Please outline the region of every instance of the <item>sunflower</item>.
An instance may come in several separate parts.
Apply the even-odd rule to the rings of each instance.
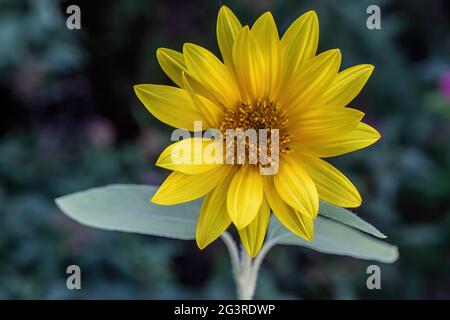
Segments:
[[[223,62],[207,49],[191,43],[184,44],[182,53],[161,47],[157,51],[157,59],[163,70],[178,87],[149,84],[141,84],[134,87],[138,97],[148,110],[161,121],[174,127],[194,131],[194,123],[199,120],[209,128],[242,130],[247,128],[279,130],[279,167],[275,175],[262,175],[260,171],[261,163],[208,163],[201,161],[180,164],[170,157],[175,147],[199,144],[205,147],[212,143],[211,139],[197,137],[180,140],[163,151],[156,164],[173,171],[150,200],[159,205],[172,205],[204,197],[196,226],[196,241],[201,250],[216,239],[233,223],[238,230],[242,244],[252,257],[257,255],[263,243],[272,211],[286,229],[307,240],[313,240],[315,220],[319,209],[319,199],[341,207],[358,207],[362,201],[358,190],[340,171],[322,159],[347,153],[372,145],[381,135],[373,128],[361,121],[365,113],[347,106],[362,89],[374,69],[372,65],[362,64],[340,71],[341,53],[337,48],[316,54],[319,34],[318,18],[314,11],[307,12],[294,21],[280,39],[276,24],[270,12],[263,13],[251,27],[243,26],[229,8],[222,6],[217,17],[217,38]],[[190,157],[198,157],[194,147]]]

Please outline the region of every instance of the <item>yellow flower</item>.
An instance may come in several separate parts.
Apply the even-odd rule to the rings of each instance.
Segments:
[[[261,175],[258,169],[262,164],[176,163],[169,157],[175,147],[199,143],[203,146],[210,144],[211,140],[199,138],[184,139],[171,145],[161,155],[156,164],[173,171],[150,201],[163,205],[171,205],[193,200],[205,196],[201,207],[196,230],[196,243],[202,249],[216,239],[233,223],[238,230],[242,243],[251,256],[256,256],[262,246],[272,211],[286,228],[304,239],[313,240],[313,221],[318,214],[319,198],[338,206],[355,208],[361,204],[361,196],[352,183],[339,170],[320,158],[337,156],[369,146],[381,137],[377,131],[361,121],[364,114],[360,111],[346,107],[362,89],[373,70],[373,65],[363,64],[340,71],[341,53],[337,48],[316,55],[319,32],[318,19],[314,10],[303,14],[290,26],[280,39],[276,24],[270,12],[262,14],[251,27],[243,26],[229,8],[222,6],[217,21],[217,38],[223,62],[209,51],[195,44],[185,43],[182,53],[164,48],[157,49],[157,58],[162,68],[178,87],[148,84],[135,85],[136,94],[149,111],[158,119],[174,127],[194,131],[194,121],[200,121],[210,128],[231,129],[279,129],[279,171],[273,175]]]

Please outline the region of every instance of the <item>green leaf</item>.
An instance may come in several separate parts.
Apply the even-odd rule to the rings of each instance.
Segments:
[[[273,241],[278,244],[303,246],[323,253],[340,255],[344,255],[360,259],[371,260],[388,263],[396,261],[398,257],[398,250],[396,246],[391,245],[367,235],[355,229],[341,223],[320,216],[315,219],[314,224],[314,240],[309,242],[292,233],[282,226],[275,216],[272,216],[269,228],[269,232],[268,241]]]
[[[382,233],[373,226],[360,218],[355,214],[348,210],[344,208],[332,205],[326,202],[321,200],[319,210],[319,214],[328,218],[332,219],[360,230],[379,238],[387,238],[387,236]]]
[[[200,205],[199,200],[172,206],[164,206],[153,204],[149,200],[156,190],[157,186],[131,185],[112,185],[104,187],[95,188],[60,197],[55,200],[60,209],[68,216],[81,223],[89,226],[109,230],[129,232],[187,240],[195,239],[195,228]]]
[[[109,230],[129,232],[187,240],[195,240],[195,228],[200,205],[200,200],[172,206],[164,206],[153,204],[149,200],[156,190],[157,186],[131,185],[113,185],[104,187],[95,188],[65,196],[56,199],[56,203],[63,212],[74,220],[89,226]],[[358,231],[356,228],[376,236],[382,235],[379,231],[345,209],[337,210],[330,205],[326,207],[321,203],[321,215],[326,214],[336,220],[319,217],[315,220],[315,227],[314,240],[309,242],[295,235],[282,226],[273,215],[268,232],[268,241],[275,241],[279,244],[304,246],[320,252],[351,256],[356,258],[388,262],[394,262],[398,256],[397,248]]]

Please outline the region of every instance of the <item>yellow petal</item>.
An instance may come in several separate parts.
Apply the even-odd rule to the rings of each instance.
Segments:
[[[317,139],[313,141],[306,139],[298,143],[298,147],[294,142],[291,147],[294,149],[298,148],[302,152],[309,155],[317,157],[331,157],[340,155],[364,148],[376,142],[381,136],[374,128],[364,123],[360,122],[355,129],[348,134],[342,136],[338,136],[333,139]]]
[[[313,218],[307,215],[301,214],[300,212],[296,211],[285,202],[281,198],[279,194],[274,187],[273,178],[265,176],[264,179],[264,193],[271,208],[274,213],[280,222],[289,230],[295,234],[307,240],[312,240],[314,232]]]
[[[224,165],[201,174],[189,175],[177,172],[174,172],[170,174],[159,188],[152,198],[151,201],[157,204],[164,205],[170,205],[177,204],[193,200],[201,197],[208,193],[220,183],[221,183],[229,171],[232,166]]]
[[[233,176],[234,170],[231,170],[225,179],[223,183],[221,183],[210,193],[206,196],[201,207],[196,228],[196,242],[200,249],[204,248],[219,237],[228,227],[230,225],[231,221],[227,211],[226,202],[227,193],[231,180]]]
[[[240,239],[244,247],[248,253],[251,257],[255,257],[259,252],[263,244],[270,218],[270,208],[265,198],[263,198],[259,211],[254,219],[244,228],[239,230]]]
[[[339,106],[345,106],[353,100],[357,96],[364,86],[369,78],[374,68],[374,66],[367,64],[362,64],[347,69],[339,73],[332,83],[330,87],[326,90],[317,103],[320,104],[329,104]]]
[[[358,191],[348,178],[347,178],[338,170],[330,164],[318,158],[304,156],[300,156],[299,160],[316,185],[317,190],[320,198],[330,203],[338,206],[351,208],[360,206],[362,200]]]
[[[364,113],[355,109],[343,107],[336,107],[328,106],[328,107],[312,109],[300,114],[297,119],[293,119],[289,124],[294,140],[294,141],[299,141],[300,146],[304,141],[309,141],[314,144],[316,140],[331,140],[337,137],[346,135],[354,130],[364,115]]]
[[[224,61],[225,65],[230,67],[231,71],[233,69],[232,48],[237,34],[242,28],[242,26],[238,19],[228,7],[222,6],[218,13],[216,31],[218,44]]]
[[[170,145],[162,152],[157,161],[156,165],[167,169],[187,174],[196,174],[203,173],[212,169],[216,168],[222,164],[208,164],[204,159],[204,152],[207,147],[215,143],[212,140],[200,138],[190,138],[188,139],[184,139]]]
[[[196,79],[188,73],[187,67],[185,63],[183,54],[174,50],[169,49],[165,48],[159,48],[157,51],[157,58],[163,70],[169,77],[173,81],[181,88],[184,88],[184,84],[182,78],[183,74],[184,74],[190,85],[195,92],[200,95],[206,98],[215,103],[219,103],[215,96]]]
[[[183,46],[183,52],[185,60],[189,73],[206,88],[208,88],[221,103],[228,108],[233,109],[240,99],[239,90],[235,81],[234,77],[228,68],[213,54],[207,50],[197,45],[188,43]]]
[[[241,88],[244,89],[241,92],[243,97],[248,100],[252,101],[263,98],[266,91],[267,85],[266,79],[267,75],[267,67],[260,49],[253,35],[247,25],[238,34],[233,47],[233,60],[235,68],[236,76]]]
[[[159,48],[157,51],[157,59],[160,65],[163,70],[172,81],[180,87],[183,85],[182,80],[182,72],[187,70],[184,60],[183,54],[174,50],[169,49],[165,48]]]
[[[278,80],[280,71],[281,61],[280,45],[279,36],[276,24],[273,17],[270,12],[266,12],[258,18],[252,27],[251,31],[260,49],[267,67],[267,85],[265,96],[277,89]],[[273,94],[270,98],[274,99]]]
[[[211,123],[200,113],[198,108],[193,102],[189,94],[186,90],[170,86],[147,84],[142,84],[134,86],[135,92],[138,97],[144,105],[157,119],[174,127],[186,129],[192,131],[194,130],[194,121],[203,121],[207,127],[213,127],[215,123]],[[205,98],[199,96],[199,99],[206,100]]]
[[[210,101],[214,103],[215,105],[220,106],[223,108],[221,103],[211,91],[196,79],[188,72],[190,71],[184,71],[182,75],[186,80],[189,84],[189,85],[196,94],[206,98]],[[183,88],[185,84],[183,81]]]
[[[295,72],[310,59],[315,56],[317,50],[319,35],[319,25],[317,16],[314,11],[309,11],[301,16],[294,22],[291,25],[284,34],[281,40],[281,44],[283,67],[282,71],[283,77],[283,82],[288,81],[291,75]]]
[[[246,165],[239,169],[233,178],[227,196],[227,208],[231,219],[238,229],[241,229],[247,226],[255,217],[261,205],[263,194],[263,187],[262,178],[257,167],[252,165]]]
[[[333,49],[322,53],[311,59],[307,66],[293,74],[285,89],[281,92],[280,101],[285,107],[287,111],[294,110],[295,114],[300,110],[304,109],[316,104],[322,94],[329,86],[336,77],[341,63],[341,54],[339,49]]]
[[[184,71],[182,76],[183,86],[188,92],[193,104],[197,107],[198,111],[204,118],[208,120],[209,128],[218,128],[221,117],[223,116],[224,110],[220,107],[211,101],[204,97],[197,95],[194,90],[187,77]]]
[[[279,172],[274,177],[274,184],[278,193],[279,193],[282,199],[290,206],[302,214],[312,218],[317,217],[319,200],[316,187],[313,181],[301,166],[296,159],[290,156],[283,156],[280,160],[280,165]]]

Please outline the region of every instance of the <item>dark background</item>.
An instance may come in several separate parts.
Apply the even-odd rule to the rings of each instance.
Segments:
[[[168,173],[153,166],[158,154],[170,141],[170,128],[160,123],[146,111],[134,94],[132,86],[139,83],[171,83],[157,64],[155,52],[159,46],[181,50],[183,42],[194,42],[218,53],[215,37],[215,22],[221,1],[82,1],[0,0],[0,299],[123,298],[149,299],[158,298],[235,298],[227,252],[219,241],[200,252],[193,241],[186,242],[96,230],[76,224],[57,210],[52,198],[71,192],[112,183],[159,184]],[[388,241],[399,246],[400,258],[394,265],[382,265],[382,290],[369,291],[366,287],[366,269],[372,262],[326,255],[295,247],[276,247],[269,255],[261,272],[256,298],[356,299],[403,298],[450,299],[450,16],[450,1],[283,1],[250,1],[224,1],[245,24],[250,24],[264,11],[271,10],[281,32],[303,12],[312,9],[317,11],[320,23],[320,51],[339,47],[343,55],[343,67],[361,63],[373,63],[376,68],[367,86],[352,105],[366,112],[366,121],[381,131],[382,139],[372,147],[332,160],[355,182],[365,200],[356,213],[389,235]],[[82,271],[82,291],[71,291],[66,288],[66,266],[78,264]],[[65,10],[70,3],[81,6],[81,30],[67,30]],[[366,8],[373,3],[381,7],[381,30],[368,30]]]

